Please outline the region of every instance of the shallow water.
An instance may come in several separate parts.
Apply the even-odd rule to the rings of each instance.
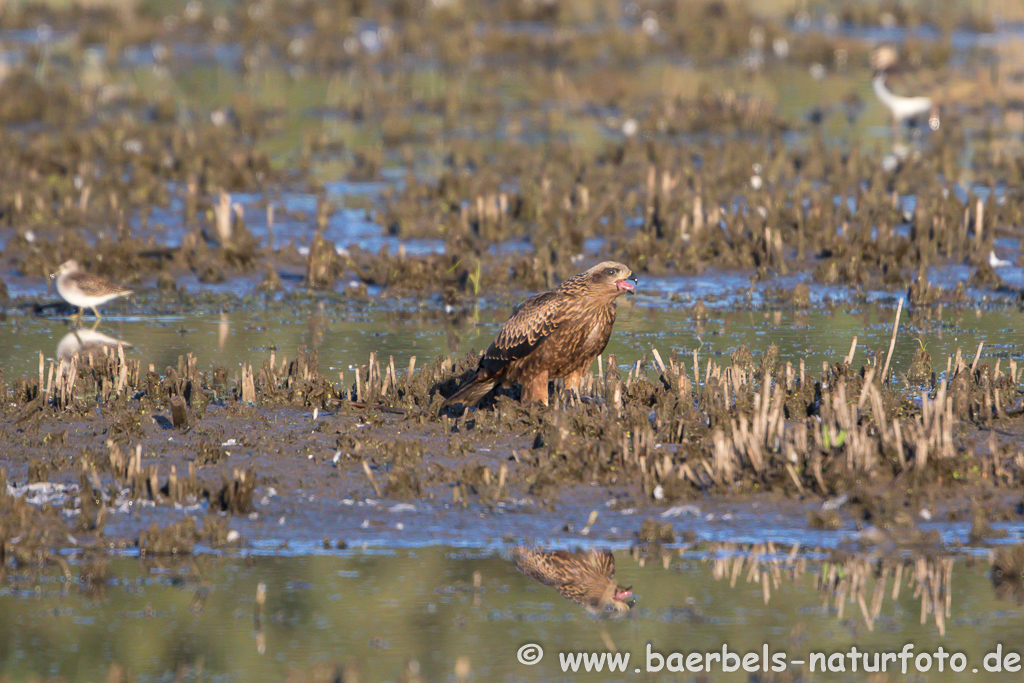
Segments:
[[[277,358],[293,357],[299,347],[317,348],[322,369],[340,371],[365,362],[372,350],[382,358],[393,356],[397,367],[405,367],[413,354],[421,364],[444,354],[453,355],[486,348],[523,293],[478,299],[473,308],[445,313],[443,304],[434,298],[358,303],[339,297],[259,300],[252,298],[233,303],[231,311],[207,310],[200,303],[187,313],[152,314],[154,305],[143,296],[108,304],[97,330],[133,345],[130,355],[160,370],[177,364],[178,356],[193,353],[204,371],[219,365],[233,372],[244,362],[262,363],[273,349]],[[778,346],[782,361],[815,369],[844,359],[857,337],[853,368],[867,364],[866,354],[886,354],[898,295],[882,292],[853,293],[835,288],[812,286],[811,309],[801,310],[779,300],[773,289],[791,290],[805,275],[750,285],[746,273],[709,273],[701,276],[646,279],[638,296],[621,302],[615,331],[606,352],[615,354],[620,366],[628,368],[657,348],[665,359],[674,352],[691,364],[696,349],[702,373],[709,357],[719,364],[744,343],[757,359],[772,343]],[[1024,355],[1024,322],[1010,297],[994,300],[978,296],[974,306],[913,310],[905,306],[893,356],[896,373],[906,372],[919,345],[930,353],[935,372],[944,373],[947,357],[958,350],[971,359],[982,342],[981,363]],[[70,330],[67,320],[54,314],[39,317],[27,311],[13,311],[0,330],[0,367],[8,378],[37,373],[39,353],[54,358],[58,343]],[[700,299],[708,309],[707,320],[694,321],[691,306]],[[256,288],[256,279],[224,284],[227,292]],[[958,274],[946,273],[952,283]]]
[[[1019,581],[994,590],[987,557],[890,560],[882,571],[886,579],[875,618],[866,620],[858,601],[873,603],[876,561],[863,558],[831,561],[820,553],[789,548],[709,546],[669,550],[664,559],[639,564],[627,551],[616,551],[616,582],[633,588],[637,605],[620,619],[593,615],[518,571],[510,558],[511,550],[469,550],[435,546],[401,551],[346,550],[305,557],[226,557],[202,554],[183,562],[114,557],[86,591],[76,579],[82,567],[73,559],[70,582],[59,574],[13,576],[0,593],[0,673],[18,680],[32,674],[74,681],[103,679],[113,661],[142,680],[197,680],[246,681],[311,679],[316,668],[348,667],[366,681],[399,681],[407,668],[418,668],[424,681],[456,680],[454,672],[461,667],[475,681],[637,680],[636,668],[647,669],[647,645],[660,654],[718,651],[783,654],[790,675],[833,681],[862,681],[864,673],[809,673],[811,652],[845,653],[853,646],[869,652],[897,651],[912,642],[915,656],[942,648],[963,654],[977,681],[1020,680],[1012,674],[984,672],[984,657],[1002,643],[1005,654],[1020,650],[1024,628]],[[559,652],[629,652],[628,673],[562,673]],[[918,575],[936,581],[941,612],[948,594],[949,615],[921,617],[922,596],[914,590]],[[850,592],[839,615],[834,592],[818,589],[821,577],[837,569],[832,585],[842,590],[852,576],[864,576],[863,593]],[[516,651],[528,644],[539,644],[546,654],[531,667],[518,662]],[[718,663],[709,680],[741,681],[780,674],[722,673]],[[906,680],[960,680],[954,673],[936,673],[937,665],[927,675],[910,672]],[[259,619],[254,618],[257,584],[266,584],[266,601]],[[903,564],[898,598],[893,598],[893,568]],[[642,680],[679,680],[663,671]],[[896,670],[888,680],[904,677]]]

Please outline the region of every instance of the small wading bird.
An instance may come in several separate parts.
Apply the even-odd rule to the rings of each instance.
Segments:
[[[133,291],[114,284],[104,279],[86,272],[82,269],[76,260],[72,259],[62,264],[50,277],[56,280],[56,287],[61,297],[70,304],[80,309],[75,319],[76,324],[80,324],[83,313],[87,307],[95,313],[97,324],[101,318],[96,307],[115,298],[129,295]]]
[[[915,122],[919,119],[927,117],[929,127],[933,130],[938,130],[940,122],[937,107],[932,98],[923,96],[909,97],[900,96],[893,93],[886,87],[886,71],[880,71],[875,74],[872,83],[873,89],[877,97],[891,111],[894,140],[897,133],[897,129],[901,124]]]
[[[566,390],[578,392],[584,374],[609,341],[616,315],[616,299],[625,292],[634,292],[636,280],[629,268],[618,262],[606,261],[568,279],[553,290],[533,296],[517,307],[480,360],[475,374],[441,405],[440,411],[460,403],[467,407],[474,406],[498,384],[506,386],[514,382],[520,382],[522,403],[538,401],[548,404],[548,381],[564,376]]]
[[[571,552],[563,550],[547,551],[537,549],[517,548],[514,552],[513,559],[518,569],[539,583],[553,588],[565,598],[586,608],[595,614],[607,609],[623,613],[634,606],[635,601],[631,587],[623,587],[615,582],[615,558],[609,550],[594,550]]]

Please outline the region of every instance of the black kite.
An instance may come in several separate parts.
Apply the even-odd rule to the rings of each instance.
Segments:
[[[532,297],[517,307],[480,360],[476,373],[442,404],[441,409],[460,403],[467,407],[475,406],[494,386],[519,382],[522,388],[521,398],[524,403],[538,401],[548,404],[548,381],[564,376],[566,389],[578,392],[584,374],[609,341],[616,315],[616,299],[624,293],[634,291],[636,280],[629,268],[621,263],[606,261],[568,279],[555,289]]]

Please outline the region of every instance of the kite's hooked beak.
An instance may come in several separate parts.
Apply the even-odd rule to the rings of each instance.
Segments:
[[[637,281],[636,277],[631,275],[630,277],[618,280],[615,283],[617,288],[622,291],[634,292]]]

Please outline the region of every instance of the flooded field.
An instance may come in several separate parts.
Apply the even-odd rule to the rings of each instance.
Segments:
[[[768,666],[753,665],[753,674],[789,681],[809,677],[840,681],[864,680],[864,660],[855,674],[848,652],[852,643],[863,652],[897,652],[912,643],[911,678],[917,657],[946,649],[943,674],[934,658],[927,680],[958,680],[976,670],[986,680],[1017,681],[1015,673],[997,671],[1020,646],[1022,585],[1002,576],[1013,554],[1004,550],[958,557],[864,559],[807,549],[769,545],[705,544],[662,549],[657,558],[625,551],[615,552],[617,580],[632,587],[636,605],[628,613],[588,612],[518,571],[510,553],[435,546],[412,550],[345,550],[305,555],[257,554],[244,561],[204,554],[183,562],[118,558],[69,563],[70,575],[48,574],[33,578],[11,573],[0,597],[5,613],[18,612],[18,622],[3,625],[3,674],[15,680],[29,675],[87,680],[119,680],[129,670],[143,680],[360,680],[679,680],[670,653],[706,653],[769,654]],[[578,652],[606,652],[630,656],[618,672],[562,672],[561,660]],[[719,663],[713,680],[749,680],[751,670],[723,674]],[[898,660],[887,675],[902,676]],[[822,675],[822,660],[836,670]]]
[[[0,4],[0,615],[2,680],[440,681],[655,680],[1017,680],[1024,570],[1024,262],[1024,8],[1010,0],[876,3],[778,0],[393,2],[107,0]],[[964,658],[906,673],[811,669],[812,653],[898,650],[911,642],[918,653],[944,648]],[[672,652],[722,651],[785,655],[785,669],[673,671]],[[592,651],[633,656],[625,674],[566,672],[557,654]],[[569,279],[601,262],[609,279]],[[460,388],[492,381],[501,385],[479,397]]]
[[[443,355],[457,356],[487,347],[515,305],[530,293],[512,290],[451,305],[432,298],[410,297],[378,300],[332,296],[311,297],[299,290],[271,297],[257,297],[229,291],[200,295],[194,303],[167,302],[143,295],[108,306],[98,332],[133,347],[130,355],[159,369],[176,365],[179,357],[191,353],[208,366],[222,366],[234,373],[242,363],[260,364],[271,351],[292,356],[298,348],[317,349],[328,370],[343,370],[364,361],[372,351],[390,356],[403,368],[412,356],[428,361]],[[652,348],[668,354],[726,357],[743,345],[760,354],[771,344],[777,345],[781,359],[816,367],[847,355],[856,340],[852,362],[888,349],[899,293],[814,286],[806,303],[792,303],[792,288],[813,283],[797,276],[757,284],[741,273],[716,272],[703,275],[643,278],[643,290],[621,304],[615,334],[607,347],[626,370],[638,360],[650,361]],[[1015,298],[1006,292],[967,291],[965,303],[917,308],[901,313],[901,331],[893,352],[893,368],[905,373],[919,347],[938,358],[973,352],[982,344],[980,359],[990,361],[1024,357],[1024,321]],[[38,368],[38,353],[54,359],[61,341],[74,330],[58,305],[53,312],[36,315],[17,314],[0,331],[0,365],[9,373],[29,373]],[[39,302],[60,302],[40,286],[34,298]],[[933,272],[932,279],[958,277],[954,268]],[[1002,274],[1010,281],[1020,272],[1013,267]],[[235,290],[246,287],[244,281],[231,283]]]

